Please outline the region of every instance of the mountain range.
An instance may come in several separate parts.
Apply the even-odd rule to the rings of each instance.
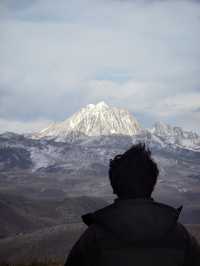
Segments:
[[[74,142],[88,139],[88,137],[95,137],[117,135],[130,136],[134,138],[139,138],[144,137],[144,141],[150,134],[154,141],[163,146],[168,144],[197,151],[200,151],[200,136],[196,133],[183,130],[181,127],[173,126],[160,122],[156,122],[152,129],[144,129],[132,114],[127,110],[109,106],[104,102],[100,102],[95,105],[91,103],[67,119],[62,122],[53,123],[43,130],[32,135],[32,139],[52,139],[56,141],[67,142]]]
[[[176,154],[194,152],[196,157],[200,155],[200,136],[195,133],[186,131],[179,127],[175,127],[159,122],[155,123],[152,129],[144,129],[135,118],[128,110],[111,107],[104,102],[101,102],[95,105],[91,103],[64,121],[51,124],[46,128],[39,132],[29,135],[20,135],[9,132],[0,135],[0,169],[10,169],[14,168],[25,169],[31,169],[31,171],[63,171],[63,169],[73,172],[75,170],[84,172],[84,170],[92,172],[95,167],[91,167],[94,163],[101,173],[107,161],[118,152],[122,152],[134,143],[141,142],[147,143],[152,150],[156,150],[171,151]],[[97,157],[101,165],[97,167]]]

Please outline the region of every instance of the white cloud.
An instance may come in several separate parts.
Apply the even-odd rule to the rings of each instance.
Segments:
[[[200,93],[195,93],[179,94],[172,96],[166,98],[156,106],[154,112],[160,114],[161,118],[163,115],[164,117],[167,116],[167,117],[171,116],[187,114],[192,113],[196,113],[199,109],[200,111]]]
[[[200,110],[200,94],[198,91],[194,92],[190,92],[190,91],[182,93],[175,90],[173,94],[172,91],[168,90],[166,84],[165,86],[161,84],[142,82],[135,82],[134,80],[130,80],[122,84],[117,83],[109,80],[92,80],[88,85],[89,95],[88,93],[88,98],[94,99],[97,101],[104,98],[102,97],[106,94],[107,99],[111,101],[115,102],[119,105],[125,103],[127,108],[134,112],[135,111],[143,112],[148,112],[155,116],[162,118],[163,117],[169,117],[178,115],[183,114],[195,112],[196,110]]]
[[[20,134],[21,133],[28,133],[37,132],[48,126],[52,121],[46,120],[40,120],[28,122],[24,122],[15,120],[10,120],[0,119],[0,133],[7,132],[15,132]]]

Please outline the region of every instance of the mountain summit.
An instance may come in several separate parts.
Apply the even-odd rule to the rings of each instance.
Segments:
[[[162,141],[166,143],[171,145],[189,149],[198,150],[199,150],[200,144],[200,136],[196,133],[190,131],[186,131],[184,130],[180,127],[176,126],[172,126],[168,124],[166,124],[162,122],[156,122],[154,125],[154,126],[150,131],[153,135],[158,137],[162,139]]]
[[[68,137],[78,138],[84,136],[96,136],[117,134],[126,135],[135,135],[141,128],[139,124],[135,118],[130,114],[128,110],[109,106],[103,101],[96,104],[90,104],[83,108],[78,112],[73,115],[64,121],[59,123],[54,123],[37,134],[36,135],[37,138],[50,137],[57,138],[59,141]]]

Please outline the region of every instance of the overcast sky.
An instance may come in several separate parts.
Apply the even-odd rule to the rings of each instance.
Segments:
[[[143,127],[150,127],[156,121],[161,121],[182,127],[187,130],[200,132],[200,2],[175,0],[168,1],[132,0],[29,0],[0,0],[0,132],[7,131],[25,132],[36,131],[45,127],[50,121],[62,121],[88,103],[96,103],[103,100],[108,104],[129,109]]]

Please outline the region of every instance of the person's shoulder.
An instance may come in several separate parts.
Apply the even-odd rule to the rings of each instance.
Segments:
[[[200,248],[199,244],[197,240],[194,236],[192,233],[191,235],[191,233],[186,226],[179,222],[177,224],[177,229],[176,229],[179,235],[181,235],[184,240],[185,240],[187,247],[187,248],[192,249],[194,248],[199,250],[198,252],[200,253]]]
[[[188,265],[196,265],[194,266],[200,265],[200,246],[197,240],[194,236],[194,235],[190,233],[190,232],[187,228],[187,227],[180,223],[178,225],[179,230],[181,230],[186,240],[187,245],[186,248],[185,258],[187,263],[185,264]]]
[[[100,234],[98,233],[103,231],[103,228],[99,225],[95,223],[91,223],[93,224],[88,225],[88,227],[84,230],[83,235],[87,235],[89,237],[95,236],[96,234]]]
[[[189,232],[188,230],[185,225],[184,226],[181,222],[177,222],[177,226],[176,227],[178,231],[178,232],[182,234],[186,237],[191,234]]]
[[[101,225],[94,223],[90,225],[89,225],[87,229],[85,230],[90,234],[98,236],[100,234],[104,233],[105,230],[104,229]]]

